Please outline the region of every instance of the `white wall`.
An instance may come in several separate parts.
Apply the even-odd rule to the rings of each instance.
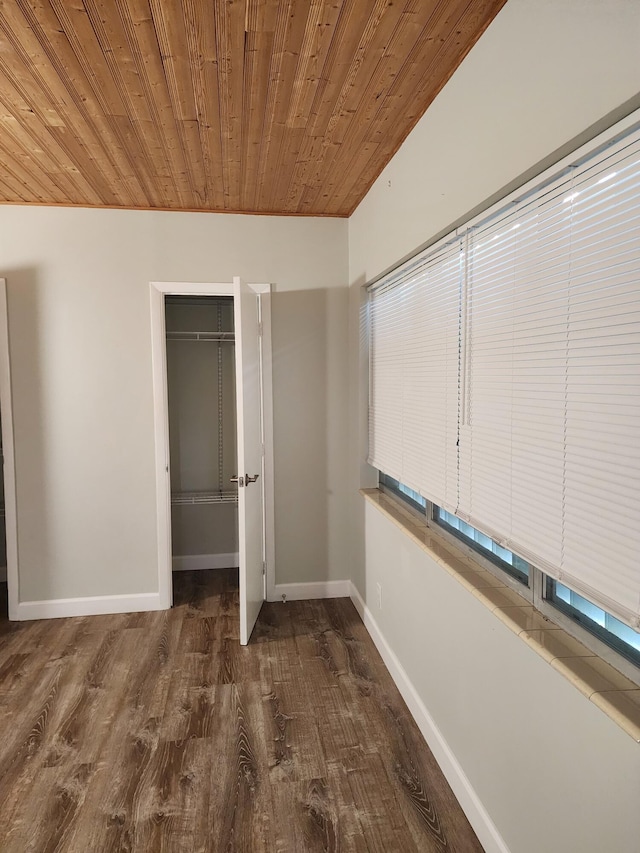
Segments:
[[[352,578],[370,609],[512,853],[564,853],[635,849],[640,832],[640,757],[636,743],[521,642],[369,505],[356,493],[359,485],[375,485],[375,473],[361,461],[366,457],[366,341],[362,286],[420,248],[553,153],[613,112],[618,118],[640,103],[640,5],[634,0],[509,0],[381,175],[349,221],[350,301],[350,514]],[[375,583],[383,585],[384,610],[377,613]]]
[[[157,588],[157,569],[149,281],[160,280],[226,282],[239,275],[248,281],[273,283],[273,352],[277,583],[347,577],[344,469],[346,458],[347,224],[342,220],[4,206],[0,210],[0,276],[7,277],[15,436],[21,601],[154,592]]]
[[[511,853],[625,853],[637,850],[640,831],[640,746],[556,671],[371,504],[364,505],[366,538],[366,590],[382,583],[383,610],[378,610],[374,596],[369,596],[369,606],[380,629],[401,663]]]

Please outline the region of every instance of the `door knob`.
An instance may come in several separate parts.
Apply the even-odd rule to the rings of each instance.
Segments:
[[[244,485],[244,478],[241,476],[234,475],[236,476],[234,476],[230,478],[230,482],[234,482],[237,483],[239,488],[242,488]]]
[[[256,482],[259,477],[259,474],[253,475],[253,476],[246,474],[245,475],[245,481],[247,484]]]

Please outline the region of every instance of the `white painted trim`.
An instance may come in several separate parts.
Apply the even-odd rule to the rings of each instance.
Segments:
[[[476,793],[464,771],[399,660],[388,643],[370,610],[364,601],[355,585],[351,582],[350,597],[412,715],[477,836],[487,853],[510,853],[496,826]]]
[[[264,285],[256,288],[260,296],[260,305],[262,328],[261,353],[263,404],[262,408],[264,453],[263,486],[265,554],[266,570],[266,600],[273,600],[275,585],[275,488],[273,422],[272,345],[271,326],[271,285]]]
[[[173,571],[205,570],[210,569],[237,568],[239,564],[239,555],[237,551],[233,553],[211,554],[185,555],[177,556],[172,557],[172,567]]]
[[[150,285],[153,387],[156,481],[156,514],[158,561],[158,588],[164,610],[170,608],[173,602],[172,575],[171,514],[170,467],[167,380],[165,310],[165,295],[183,295],[233,296],[233,283],[166,282],[152,281]]]
[[[158,590],[164,609],[171,608],[173,601],[173,596],[171,576],[172,567],[171,524],[171,507],[168,410],[165,314],[164,290],[152,281],[150,290],[151,310],[151,341],[153,384],[155,463],[156,473],[156,519],[158,562]]]
[[[150,287],[152,356],[156,480],[156,516],[158,559],[158,587],[162,610],[172,607],[172,570],[170,464],[168,411],[165,315],[165,295],[234,296],[234,282],[219,283],[169,282],[151,281]],[[264,377],[265,407],[268,411],[265,420],[265,453],[270,457],[265,472],[265,499],[269,502],[266,511],[265,533],[267,562],[267,582],[274,573],[274,558],[275,525],[273,505],[273,422],[272,413],[270,284],[249,284],[251,288],[260,295],[266,306],[268,323],[263,328],[263,359],[269,370]]]
[[[10,620],[18,620],[19,586],[19,558],[15,458],[14,432],[10,359],[8,309],[6,281],[3,277],[0,281],[0,409],[2,425],[2,443],[4,459],[3,473],[5,504],[5,523],[7,560],[8,608]]]
[[[233,282],[213,283],[187,282],[175,282],[153,281],[149,283],[161,293],[167,295],[202,296],[234,296]],[[257,291],[260,285],[251,285],[251,287]]]
[[[280,601],[285,594],[287,600],[295,601],[300,600],[335,598],[349,597],[351,590],[351,580],[335,580],[331,581],[300,583],[278,584],[273,587],[273,597],[269,597],[268,601]]]
[[[270,295],[271,291],[271,283],[261,283],[263,284],[255,283],[250,283],[249,286],[259,295]]]
[[[21,621],[43,619],[128,613],[152,611],[166,609],[158,592],[126,595],[92,596],[88,597],[19,602],[15,619]]]

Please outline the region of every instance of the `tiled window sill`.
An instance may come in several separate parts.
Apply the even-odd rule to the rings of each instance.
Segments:
[[[640,689],[631,681],[544,616],[492,573],[482,569],[473,559],[456,550],[423,521],[391,497],[376,489],[360,490],[365,499],[376,507],[407,535],[447,572],[465,587],[511,630],[635,740],[640,744]]]

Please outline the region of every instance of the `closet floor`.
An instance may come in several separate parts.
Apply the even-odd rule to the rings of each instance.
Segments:
[[[183,572],[174,576],[175,605],[172,611],[17,623],[0,620],[0,847],[3,853],[140,851],[158,853],[245,851],[271,853],[323,851],[404,853],[447,850],[468,853],[482,849],[403,702],[351,602],[347,599],[265,604],[249,647],[239,646],[237,571]]]

